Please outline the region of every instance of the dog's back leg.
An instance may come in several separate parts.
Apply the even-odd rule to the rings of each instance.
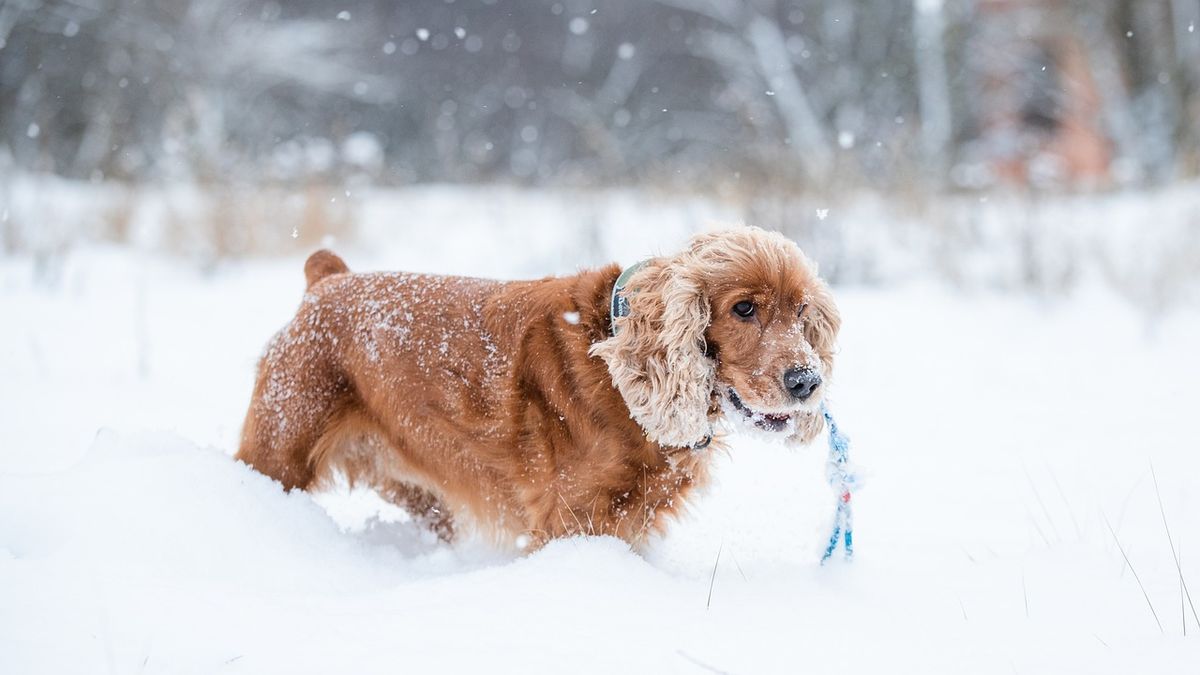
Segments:
[[[418,523],[434,532],[443,542],[453,542],[455,532],[452,515],[442,500],[431,492],[412,484],[395,480],[386,480],[375,486],[381,497],[407,511]]]
[[[328,426],[351,397],[346,381],[319,350],[301,340],[291,339],[294,326],[289,326],[277,339],[260,362],[256,383],[243,429],[237,458],[282,483],[285,489],[307,489],[317,476],[319,467],[312,451]]]
[[[335,412],[309,454],[309,461],[315,471],[316,488],[329,487],[324,481],[340,473],[352,486],[362,485],[375,489],[382,498],[408,512],[417,523],[431,530],[443,541],[452,542],[455,532],[452,513],[442,498],[430,489],[421,486],[421,480],[407,469],[398,443],[363,409],[357,400],[349,400]]]

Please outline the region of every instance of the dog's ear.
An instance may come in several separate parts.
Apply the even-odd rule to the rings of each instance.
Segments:
[[[706,356],[705,333],[710,321],[710,308],[704,282],[696,265],[685,254],[673,259],[650,261],[629,280],[626,291],[630,307],[630,315],[617,319],[618,334],[592,346],[590,353],[606,362],[615,387],[619,390],[633,417],[651,440],[665,446],[689,447],[705,438],[711,431],[708,415],[715,381],[715,363]]]
[[[841,324],[841,317],[828,286],[816,276],[814,267],[814,281],[805,300],[808,304],[804,326],[805,339],[813,347],[821,361],[823,376],[828,383],[832,376],[833,357],[836,346],[836,340]],[[819,412],[797,419],[795,432],[786,440],[790,444],[801,445],[809,443],[821,433],[824,428],[824,418]]]
[[[841,326],[841,317],[828,286],[818,277],[810,287],[806,300],[809,306],[806,315],[804,326],[805,339],[813,348],[821,359],[824,377],[829,378],[832,374],[833,356],[835,352],[837,336]]]

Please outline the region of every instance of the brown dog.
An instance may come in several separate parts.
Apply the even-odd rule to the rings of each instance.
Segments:
[[[290,488],[308,489],[338,472],[378,490],[448,540],[464,522],[520,547],[537,547],[551,538],[580,533],[615,535],[637,546],[663,525],[708,478],[715,423],[724,418],[794,442],[808,442],[823,428],[818,408],[830,372],[839,316],[827,288],[796,245],[777,233],[746,228],[695,236],[682,254],[648,260],[632,272],[619,298],[629,310],[612,317],[613,287],[621,271],[616,265],[567,277],[515,282],[397,273],[351,274],[341,259],[326,250],[313,254],[306,263],[307,292],[295,318],[273,339],[262,358],[237,457]]]

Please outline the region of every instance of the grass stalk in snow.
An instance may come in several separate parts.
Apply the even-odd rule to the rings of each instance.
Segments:
[[[728,675],[727,671],[721,670],[701,661],[681,650],[678,650],[677,653],[684,658],[701,668],[720,675]]]
[[[1050,547],[1050,543],[1044,532],[1040,526],[1031,510],[1026,506],[1027,515],[1036,532],[1038,533],[1047,547],[1048,548]]]
[[[1037,502],[1041,508],[1044,515],[1056,538],[1061,541],[1062,538],[1052,517],[1036,486],[1034,481],[1027,468],[1023,464],[1022,468]]]
[[[1066,496],[1064,491],[1053,469],[1047,464],[1047,470],[1050,475],[1058,493],[1066,508],[1077,535],[1077,539],[1082,539],[1082,532],[1070,503]]]
[[[710,607],[713,590],[715,583],[715,579],[723,546],[723,540],[717,552],[717,554],[710,579],[710,585],[706,602],[706,610]]]
[[[740,575],[744,581],[749,581],[747,577],[742,569],[738,560],[732,548],[731,549],[730,557]]]
[[[1143,473],[1138,478],[1130,489],[1122,503],[1122,506],[1118,518],[1117,528],[1118,530],[1122,528],[1124,519],[1126,515],[1128,507],[1137,489],[1144,479],[1145,473]]]
[[[1024,604],[1025,613],[1027,620],[1030,616],[1029,605],[1025,572],[1023,569],[1021,579],[1022,583],[1022,587]]]
[[[1179,558],[1173,540],[1163,504],[1155,471],[1151,461],[1150,469],[1155,488],[1158,505],[1170,547],[1172,559],[1176,567],[1182,591],[1191,609],[1194,618],[1199,626],[1200,624],[1200,616],[1198,616],[1183,574]],[[1184,623],[1184,632],[1186,635],[1186,620]]]
[[[1116,544],[1124,559],[1126,564],[1132,573],[1139,586],[1157,624],[1161,633],[1165,633],[1156,611],[1142,583],[1117,536],[1115,531],[1105,515],[1104,517],[1105,523],[1113,537]]]

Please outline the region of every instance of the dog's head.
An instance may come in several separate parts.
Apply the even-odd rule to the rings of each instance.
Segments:
[[[666,446],[692,446],[711,433],[713,419],[722,415],[734,422],[799,443],[810,441],[823,428],[819,406],[831,374],[834,344],[841,321],[827,286],[817,277],[815,268],[794,243],[781,235],[751,227],[695,236],[685,251],[673,257],[650,260],[630,278],[626,288],[630,315],[616,319],[618,334],[592,347],[592,353],[603,358],[632,415],[652,440]]]

